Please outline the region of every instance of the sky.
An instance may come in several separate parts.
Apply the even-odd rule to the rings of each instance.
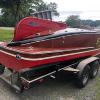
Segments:
[[[59,18],[56,18],[55,16],[56,20],[65,20],[67,16],[72,15],[80,15],[80,18],[83,19],[89,19],[96,20],[100,20],[100,0],[42,0],[48,3],[52,2],[56,2],[58,6],[57,10],[59,10],[57,11],[61,13],[60,14]]]

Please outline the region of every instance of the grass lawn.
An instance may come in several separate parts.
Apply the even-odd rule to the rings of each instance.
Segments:
[[[96,93],[95,100],[100,100],[100,77],[98,77],[96,81]],[[99,69],[99,71],[100,71],[100,70]]]
[[[11,40],[13,36],[13,32],[14,30],[10,28],[6,28],[2,27],[4,28],[0,27],[0,41],[10,41]]]

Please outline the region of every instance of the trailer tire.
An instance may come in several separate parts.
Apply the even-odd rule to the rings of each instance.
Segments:
[[[98,73],[100,65],[98,61],[94,61],[94,62],[90,64],[90,78],[92,79],[96,77]]]
[[[4,65],[0,64],[0,75],[2,75],[4,73],[5,67]]]
[[[86,65],[81,73],[82,74],[78,73],[78,77],[76,78],[78,78],[77,82],[76,82],[78,87],[81,88],[85,87],[87,84],[89,80],[89,70],[90,66],[88,65]]]

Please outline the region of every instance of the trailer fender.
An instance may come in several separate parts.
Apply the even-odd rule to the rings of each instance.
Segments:
[[[91,57],[89,58],[88,58],[84,60],[81,61],[76,68],[76,69],[80,70],[79,73],[79,77],[81,75],[85,67],[92,62],[96,61],[97,59],[100,63],[100,59],[97,57]]]

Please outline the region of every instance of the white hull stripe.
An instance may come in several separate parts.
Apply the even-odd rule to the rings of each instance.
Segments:
[[[77,54],[79,54],[91,52],[98,50],[100,50],[100,49],[93,49],[95,50],[91,50],[80,52],[74,53],[61,55],[48,57],[40,58],[31,58],[21,57],[21,60],[36,61],[39,60],[43,60],[47,59],[56,58],[62,57],[69,56]],[[4,53],[11,56],[16,57],[16,55],[10,53],[0,50],[0,52]]]
[[[87,47],[83,48],[71,49],[67,50],[69,49],[63,50],[58,50],[46,51],[42,52],[44,51],[33,53],[31,54],[39,54],[52,53],[62,52],[67,51],[65,52],[70,51],[78,50],[89,49],[94,49],[94,47]]]

